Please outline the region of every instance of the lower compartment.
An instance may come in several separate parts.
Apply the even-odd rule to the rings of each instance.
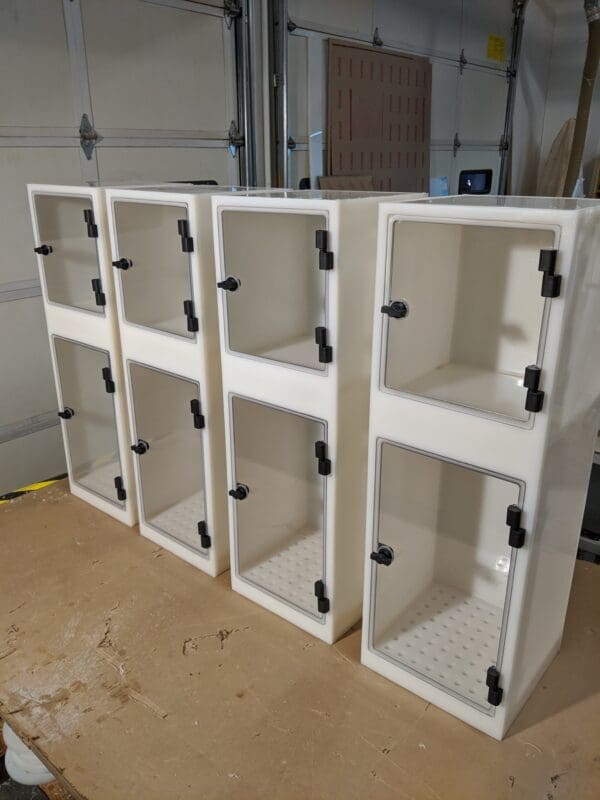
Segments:
[[[236,485],[231,493],[235,501],[234,531],[235,553],[234,570],[239,577],[261,591],[312,617],[322,618],[315,592],[315,582],[325,580],[325,476],[320,473],[320,462],[316,455],[316,444],[320,443],[326,448],[326,427],[323,421],[233,395],[231,402],[233,461]]]
[[[399,672],[405,670],[492,715],[494,703],[489,702],[486,678],[489,667],[501,668],[505,626],[510,601],[515,550],[508,545],[507,508],[522,503],[524,489],[517,481],[380,440],[371,582],[368,640],[370,650],[392,663]]]

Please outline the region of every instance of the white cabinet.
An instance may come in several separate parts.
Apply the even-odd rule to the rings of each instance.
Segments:
[[[110,260],[103,190],[98,188],[32,184],[28,188],[38,262],[52,357],[71,492],[128,525],[133,525],[138,517],[127,431],[128,424]]]
[[[380,215],[372,374],[362,659],[367,666],[497,738],[502,738],[560,646],[598,422],[600,381],[594,359],[600,348],[600,257],[600,202],[585,200],[466,196],[404,204],[382,204]]]
[[[106,192],[123,360],[126,375],[131,426],[130,437],[138,489],[140,528],[142,534],[213,576],[227,568],[229,561],[223,415],[210,198],[212,189],[166,186],[143,189],[112,189]]]
[[[372,303],[374,282],[377,210],[380,201],[391,196],[343,192],[301,192],[269,190],[213,197],[213,219],[216,251],[228,469],[232,588],[325,641],[332,642],[360,618]],[[396,197],[410,200],[415,194]]]

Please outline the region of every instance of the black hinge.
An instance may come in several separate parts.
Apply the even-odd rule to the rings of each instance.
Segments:
[[[112,377],[111,368],[107,366],[102,368],[102,378],[105,384],[105,389],[107,393],[115,393],[115,383]]]
[[[515,548],[521,548],[524,544],[526,532],[524,528],[521,527],[521,517],[522,511],[519,506],[512,504],[507,507],[506,523],[509,527],[509,546]]]
[[[314,587],[314,593],[317,598],[317,605],[319,613],[324,614],[328,613],[330,609],[330,603],[329,599],[325,596],[325,585],[323,581],[319,579],[315,582]]]
[[[95,278],[91,280],[92,289],[94,293],[96,305],[101,306],[106,306],[106,298],[105,294],[102,289],[101,279]]]
[[[541,249],[540,253],[538,269],[544,273],[542,281],[541,296],[549,298],[553,298],[559,296],[561,287],[562,276],[555,274],[557,255],[558,251],[554,249]]]
[[[98,238],[98,228],[95,221],[94,213],[92,209],[84,209],[83,213],[84,221],[86,222],[87,230],[87,234],[89,238]]]
[[[126,491],[123,484],[123,480],[121,476],[116,476],[114,479],[114,485],[116,490],[117,496],[118,501],[125,501],[127,496]]]
[[[315,444],[315,456],[318,460],[318,471],[320,475],[326,476],[331,473],[331,460],[327,456],[327,445],[325,441],[317,441]]]
[[[187,319],[187,330],[190,332],[197,332],[199,329],[198,318],[194,314],[194,304],[192,300],[185,300],[183,304],[184,312]]]
[[[315,341],[319,348],[319,363],[330,363],[332,360],[332,347],[327,344],[327,328],[319,326],[315,328]]]
[[[536,413],[542,410],[544,398],[544,391],[538,389],[539,385],[541,373],[541,368],[536,365],[529,365],[525,370],[523,384],[527,391],[525,406],[525,410]]]
[[[492,665],[488,669],[486,675],[486,685],[488,688],[488,703],[494,706],[498,706],[501,703],[503,695],[503,689],[499,687],[500,674],[496,667]]]
[[[211,538],[207,531],[207,525],[205,521],[199,521],[197,525],[200,539],[201,546],[203,549],[207,549],[211,547]]]
[[[333,252],[328,250],[328,230],[318,229],[315,237],[316,241],[315,245],[319,252],[319,269],[324,270],[329,270],[333,269]]]
[[[186,253],[193,252],[194,248],[193,238],[189,234],[189,225],[187,219],[181,219],[177,221],[179,235],[181,239],[181,243],[182,251]]]
[[[205,418],[201,411],[201,407],[199,399],[192,399],[190,402],[190,409],[193,416],[194,424],[194,428],[199,429],[203,429],[205,426]]]

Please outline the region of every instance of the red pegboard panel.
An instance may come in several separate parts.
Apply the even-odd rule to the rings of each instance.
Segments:
[[[368,47],[357,46],[329,40],[327,160],[329,175],[372,174],[377,191],[428,191],[429,179],[430,123],[431,109],[431,64],[427,59],[401,55]]]

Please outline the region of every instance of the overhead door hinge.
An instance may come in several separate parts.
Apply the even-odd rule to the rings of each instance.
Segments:
[[[181,219],[177,221],[179,235],[181,239],[181,243],[182,251],[186,253],[193,252],[194,248],[193,238],[189,234],[189,224],[187,219]]]
[[[319,613],[324,614],[328,613],[330,609],[330,601],[326,596],[325,583],[320,579],[314,583],[314,593],[317,598],[317,605]]]
[[[193,416],[194,428],[199,429],[203,429],[205,426],[205,418],[201,411],[201,407],[199,399],[192,399],[190,402],[190,409]]]
[[[235,158],[239,151],[239,148],[245,145],[245,139],[244,135],[240,133],[236,122],[232,119],[228,133],[229,151],[231,156]]]
[[[101,278],[95,278],[91,280],[92,289],[94,293],[96,305],[101,306],[106,306],[106,298],[105,294],[102,290]]]
[[[561,289],[562,276],[555,274],[556,263],[558,251],[554,249],[541,249],[538,268],[543,274],[541,293],[542,297],[551,298],[558,297]]]
[[[211,547],[211,538],[207,531],[207,523],[204,521],[199,521],[197,525],[201,546],[203,549],[207,549]]]
[[[319,270],[331,270],[333,267],[334,259],[333,252],[328,250],[328,230],[316,230],[315,245],[319,252]]]
[[[187,319],[187,330],[190,332],[197,332],[199,329],[198,318],[194,314],[194,304],[192,300],[185,300],[183,304],[184,312]]]
[[[458,151],[462,145],[457,131],[455,135],[453,142],[453,156],[456,157]]]
[[[461,53],[460,53],[458,61],[459,65],[459,73],[462,75],[465,66],[469,63],[465,55],[464,50],[465,49],[461,49]]]
[[[327,328],[320,326],[315,328],[315,341],[319,348],[319,353],[318,358],[320,363],[330,363],[332,360],[332,347],[327,344]]]
[[[117,496],[118,501],[125,501],[127,496],[125,488],[124,488],[122,476],[116,476],[114,479],[114,485],[116,490]]]
[[[375,27],[373,35],[372,45],[376,47],[382,47],[383,45],[383,41],[380,35],[378,27]]]
[[[488,703],[494,706],[497,706],[501,703],[503,695],[503,689],[499,687],[500,674],[496,667],[493,665],[488,668],[486,675],[486,685],[488,688]]]
[[[517,549],[522,547],[525,541],[525,537],[526,533],[525,529],[521,527],[521,519],[522,511],[520,507],[514,504],[507,506],[506,523],[509,527],[509,546]]]
[[[105,391],[108,393],[115,393],[115,383],[112,377],[111,368],[108,366],[102,368],[102,378],[105,384]]]
[[[324,441],[317,441],[315,444],[315,456],[318,460],[318,471],[320,475],[326,476],[331,473],[331,460],[327,456],[327,443]]]
[[[228,30],[231,29],[234,20],[242,15],[242,9],[239,0],[224,0],[223,7],[225,23]]]
[[[525,405],[525,410],[536,413],[542,410],[545,393],[539,389],[539,385],[541,373],[541,368],[536,365],[530,365],[526,367],[523,381],[523,385],[527,390]]]
[[[84,209],[83,214],[84,220],[86,224],[87,228],[87,234],[89,238],[98,238],[98,227],[95,222],[95,218],[94,213],[92,209]]]
[[[94,128],[87,114],[84,113],[82,116],[79,129],[80,145],[85,155],[87,160],[91,160],[93,155],[94,148],[103,138]]]

